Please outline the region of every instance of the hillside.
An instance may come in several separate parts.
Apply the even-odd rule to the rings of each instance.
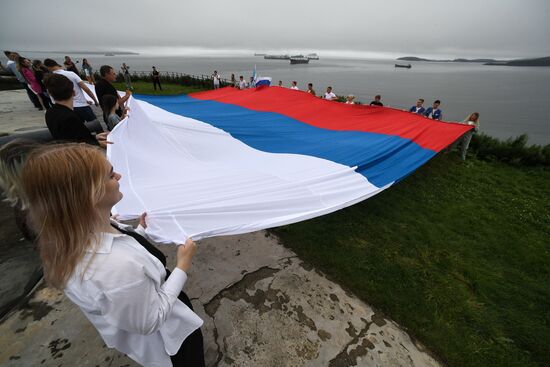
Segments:
[[[336,213],[274,230],[281,240],[301,257],[404,326],[444,360],[450,366],[482,367],[489,366],[523,367],[548,366],[550,351],[547,347],[550,334],[550,254],[548,250],[550,201],[541,199],[550,197],[550,171],[485,162],[474,158],[462,163],[453,152],[438,156],[397,185],[372,198]]]
[[[513,66],[550,66],[550,55],[549,57],[545,57],[528,59],[519,59],[506,62],[489,62],[484,65],[490,65]]]

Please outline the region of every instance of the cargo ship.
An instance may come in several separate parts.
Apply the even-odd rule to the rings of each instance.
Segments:
[[[310,59],[301,55],[290,56],[290,64],[308,64]]]
[[[287,54],[283,55],[264,55],[264,59],[268,59],[283,60],[289,60],[290,58],[291,57]]]

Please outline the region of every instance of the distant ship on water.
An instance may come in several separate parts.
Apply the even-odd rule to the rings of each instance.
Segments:
[[[264,54],[264,59],[268,59],[283,60],[289,60],[290,58],[291,57],[287,54],[283,55],[270,55],[266,54],[265,56]]]
[[[292,56],[288,54],[273,54],[255,53],[254,56],[263,56],[265,60],[266,59],[275,60],[291,60],[292,65],[293,64],[304,63],[308,63],[309,60],[319,60],[319,58],[318,54],[314,53],[310,53],[305,56],[301,54],[299,55],[294,55]],[[297,59],[293,62],[292,63],[292,58]],[[308,61],[303,61],[306,60]]]
[[[302,55],[296,55],[290,57],[290,64],[308,64],[310,60],[309,58]]]

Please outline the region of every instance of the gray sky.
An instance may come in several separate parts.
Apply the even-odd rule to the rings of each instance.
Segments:
[[[4,49],[45,51],[84,50],[92,51],[117,50],[144,52],[183,53],[198,50],[205,53],[212,49],[256,51],[316,51],[322,54],[369,56],[383,55],[396,56],[415,55],[433,57],[483,57],[508,58],[550,55],[550,0],[350,0],[346,1],[322,0],[167,0],[142,2],[121,0],[115,1],[98,0],[86,1],[49,0],[42,2],[34,0],[3,1],[0,17],[0,48]]]

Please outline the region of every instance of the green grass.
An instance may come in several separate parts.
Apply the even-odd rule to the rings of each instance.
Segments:
[[[368,200],[333,214],[273,230],[283,242],[305,260],[405,327],[450,366],[550,366],[550,170],[520,168],[472,159],[463,163],[452,153],[437,157],[397,185]]]
[[[154,90],[152,82],[137,81],[131,83],[134,88],[133,93],[137,94],[162,95],[170,95],[185,94],[203,91],[205,90],[197,87],[184,86],[175,84],[162,83],[162,91],[157,90],[157,91]],[[112,85],[118,90],[125,90],[126,86],[124,82],[117,82]]]

